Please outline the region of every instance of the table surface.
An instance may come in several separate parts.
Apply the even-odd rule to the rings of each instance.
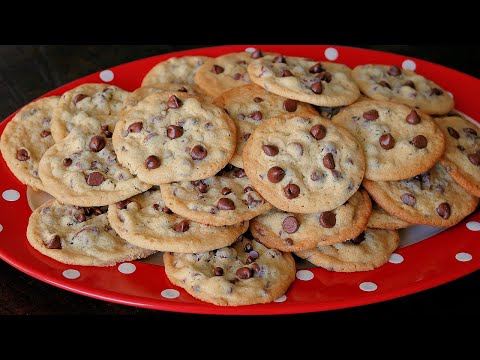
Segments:
[[[79,45],[74,46],[54,45],[23,46],[0,46],[0,120],[5,118],[20,107],[46,92],[80,77],[123,63],[146,57],[174,51],[205,46],[201,45]],[[195,315],[183,315],[143,309],[109,303],[85,297],[51,286],[22,273],[0,260],[0,315],[11,314],[46,314],[50,315],[61,314],[133,314],[174,318],[191,318]],[[373,316],[385,319],[408,316],[422,317],[437,316],[457,318],[480,316],[478,309],[480,302],[480,270],[474,273],[442,286],[405,297],[381,303],[354,308],[314,314],[294,315],[299,318],[366,320]],[[420,58],[456,69],[478,78],[480,77],[480,45],[384,45],[344,44],[354,46],[392,52]]]

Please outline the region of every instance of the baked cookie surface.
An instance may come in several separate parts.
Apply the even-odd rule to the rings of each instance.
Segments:
[[[142,83],[142,87],[149,86],[156,86],[159,84],[172,83],[176,83],[194,85],[194,77],[198,69],[210,58],[205,56],[185,56],[181,57],[173,57],[154,66],[144,77]]]

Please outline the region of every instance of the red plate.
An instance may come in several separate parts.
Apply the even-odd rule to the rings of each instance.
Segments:
[[[454,227],[420,242],[425,230],[431,234],[433,230],[415,226],[402,236],[405,245],[391,257],[389,263],[374,271],[348,274],[330,272],[317,268],[304,269],[297,272],[297,279],[285,295],[270,304],[239,307],[219,307],[196,300],[181,289],[172,285],[166,277],[163,266],[138,261],[107,268],[72,266],[62,264],[42,255],[29,246],[25,234],[29,216],[31,212],[26,200],[26,187],[15,178],[1,158],[0,163],[1,192],[0,205],[0,257],[18,269],[40,280],[73,292],[100,299],[128,305],[171,311],[213,314],[277,314],[310,312],[350,307],[387,300],[427,289],[456,279],[480,268],[480,211],[473,214]],[[265,51],[279,52],[287,55],[308,57],[322,61],[328,60],[343,63],[351,67],[361,64],[370,63],[394,64],[417,72],[433,80],[454,95],[457,109],[476,119],[480,119],[480,109],[475,98],[480,91],[480,81],[463,73],[418,59],[376,51],[337,46],[276,46],[263,45],[258,47]],[[140,60],[108,69],[77,80],[44,95],[60,95],[67,90],[87,82],[107,82],[131,91],[140,86],[142,77],[157,63],[173,56],[196,55],[216,56],[231,52],[252,51],[252,47],[237,45],[197,49],[167,54]],[[1,133],[13,115],[0,125]],[[406,246],[413,239],[414,244]]]

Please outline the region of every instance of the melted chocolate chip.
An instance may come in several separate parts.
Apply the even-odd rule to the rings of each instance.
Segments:
[[[323,139],[326,135],[326,129],[323,125],[319,124],[315,124],[310,130],[310,134],[317,140],[319,140]]]
[[[251,133],[245,133],[243,137],[245,141],[247,141],[251,135]]]
[[[176,109],[181,107],[183,103],[182,102],[181,100],[174,95],[171,95],[168,100],[167,103],[168,108],[172,109]]]
[[[462,151],[465,151],[465,148],[463,146],[459,145],[457,147],[460,151],[464,152]]]
[[[240,279],[248,279],[252,277],[253,275],[253,270],[248,267],[240,267],[236,272],[236,276]]]
[[[161,210],[160,209],[160,205],[155,203],[155,204],[152,205],[152,208],[157,211]]]
[[[97,135],[92,137],[89,143],[89,147],[92,151],[97,152],[101,151],[105,146],[106,145],[106,141],[104,137],[102,136]]]
[[[285,240],[284,238],[284,243],[288,246],[292,246],[294,243],[294,241],[290,238],[286,238]]]
[[[160,159],[156,156],[152,155],[150,157],[149,155],[145,161],[145,167],[148,169],[155,169],[159,167],[161,163]]]
[[[428,142],[425,136],[421,135],[417,135],[412,139],[410,143],[414,145],[416,148],[421,149],[425,148],[427,146]]]
[[[65,167],[69,167],[72,163],[73,162],[71,158],[64,158],[63,163],[63,164]]]
[[[223,268],[219,267],[215,267],[214,270],[214,275],[217,276],[221,276],[225,273],[224,272]]]
[[[233,201],[231,199],[227,198],[222,198],[218,201],[217,205],[218,209],[223,210],[235,210],[235,205]]]
[[[323,90],[323,86],[322,86],[321,82],[317,82],[310,86],[310,90],[314,93],[317,94],[321,94]]]
[[[378,84],[383,87],[388,87],[386,88],[391,89],[391,87],[389,83],[383,80],[378,83]]]
[[[319,171],[313,171],[310,176],[310,179],[313,181],[318,181],[324,178],[325,176],[325,174],[323,172]]]
[[[196,146],[192,148],[190,153],[193,160],[203,160],[207,155],[208,154],[207,149],[200,145],[196,145]]]
[[[131,133],[139,133],[143,128],[143,123],[141,122],[137,122],[132,124],[128,127],[128,132]]]
[[[273,183],[279,183],[284,177],[285,175],[285,171],[280,167],[276,166],[269,169],[267,175],[268,179]]]
[[[389,70],[388,68],[388,73],[389,75],[397,77],[397,76],[401,75],[402,71],[401,70],[398,66],[392,65],[394,66],[390,66]]]
[[[291,112],[295,112],[297,109],[297,101],[295,100],[290,99],[286,99],[283,103],[283,107],[286,111]]]
[[[477,131],[475,129],[471,128],[465,128],[464,127],[463,132],[467,135],[477,136]]]
[[[322,212],[319,217],[319,222],[322,227],[327,228],[331,228],[335,226],[336,222],[336,215],[334,212],[330,211],[325,211],[327,212]]]
[[[335,164],[333,156],[331,153],[327,153],[323,158],[323,165],[327,168],[331,170],[335,169]]]
[[[101,128],[102,133],[103,133],[106,138],[110,138],[114,135],[113,134],[109,129],[109,126],[107,125],[102,125]]]
[[[286,69],[285,68],[282,72],[282,77],[289,77],[293,76],[293,74],[290,70]]]
[[[432,88],[430,92],[430,96],[439,96],[443,94],[443,91],[441,89],[437,88]]]
[[[259,97],[255,97],[254,100],[254,102],[258,103],[263,102],[263,99]]]
[[[244,188],[244,193],[248,193],[249,192],[254,191],[254,189],[252,187],[248,186]]]
[[[282,223],[282,229],[286,232],[290,234],[295,233],[299,228],[300,224],[298,220],[293,216],[287,216]]]
[[[263,116],[261,112],[260,111],[256,111],[247,116],[254,120],[258,121],[262,120]]]
[[[237,73],[233,75],[233,79],[236,80],[240,80],[242,78],[242,74],[238,73]]]
[[[477,151],[477,153],[467,155],[468,158],[470,162],[476,166],[479,166],[480,164],[480,155]]]
[[[162,207],[161,211],[164,213],[168,214],[172,214],[172,211],[167,207]]]
[[[320,73],[325,71],[325,69],[323,68],[321,63],[316,63],[318,64],[315,64],[309,68],[309,72],[312,73],[317,74],[315,73]]]
[[[216,74],[219,74],[224,72],[224,68],[220,66],[215,64],[214,66],[213,64],[211,71]]]
[[[47,130],[43,130],[40,134],[41,137],[43,138],[47,137],[51,135],[51,132]]]
[[[456,139],[459,139],[460,135],[459,134],[454,128],[450,127],[448,127],[447,130],[450,136]]]
[[[129,199],[127,199],[116,203],[117,208],[120,209],[126,209],[128,204],[132,201]]]
[[[406,122],[412,125],[415,125],[421,122],[421,119],[417,112],[414,110],[413,110],[407,115],[406,120]]]
[[[60,249],[62,248],[61,244],[61,240],[59,236],[57,235],[56,235],[46,244],[44,245],[49,249]]]
[[[355,238],[353,239],[347,240],[345,243],[356,245],[357,245],[364,241],[365,239],[365,235],[363,231],[362,233]]]
[[[181,126],[171,125],[167,127],[167,137],[171,139],[175,139],[181,137],[183,134],[183,129]]]
[[[448,203],[444,202],[445,203],[441,203],[436,209],[437,212],[439,216],[440,216],[444,219],[448,219],[450,217],[451,213],[450,205]]]
[[[286,65],[286,60],[284,56],[282,55],[277,55],[279,56],[275,56],[272,61],[274,63],[285,63]]]
[[[382,148],[386,150],[392,149],[395,145],[395,140],[391,134],[389,133],[385,134],[384,134],[379,138],[379,142]]]
[[[373,109],[368,111],[367,111],[363,113],[363,118],[367,120],[368,121],[374,121],[378,119],[379,118],[379,114],[377,110]]]
[[[263,152],[268,156],[275,156],[278,154],[279,150],[277,146],[271,145],[263,145],[262,148]]]
[[[261,50],[256,50],[251,54],[251,58],[256,59],[263,57],[263,54]]]
[[[88,185],[93,186],[97,186],[101,185],[104,181],[105,180],[104,177],[101,173],[97,172],[93,172],[89,174],[86,181]]]
[[[73,98],[73,102],[75,105],[79,102],[88,97],[88,95],[82,94],[78,94]]]
[[[246,243],[244,247],[244,252],[247,252],[248,253],[253,250],[253,248],[251,244],[252,243]]]
[[[403,203],[409,206],[415,206],[416,202],[416,199],[414,195],[409,193],[404,193],[403,195],[402,193],[401,199]]]
[[[407,80],[403,85],[403,86],[407,86],[411,88],[416,89],[414,82],[410,80]]]
[[[324,82],[330,83],[332,79],[332,77],[331,73],[327,72],[328,71],[324,71],[315,76],[322,81],[326,81]]]
[[[184,87],[183,86],[178,89],[176,90],[179,92],[183,92],[187,93],[189,91]]]
[[[17,149],[16,156],[17,160],[22,161],[26,161],[30,159],[30,157],[27,150],[25,149],[19,149],[18,151]]]
[[[186,220],[182,220],[181,222],[177,223],[174,227],[174,231],[179,232],[185,232],[189,230],[189,222]]]
[[[233,172],[233,176],[237,178],[242,178],[246,176],[246,174],[244,170],[242,169],[238,169]]]
[[[284,189],[284,193],[286,198],[288,199],[292,199],[298,197],[300,193],[300,189],[297,185],[293,184],[288,184]]]

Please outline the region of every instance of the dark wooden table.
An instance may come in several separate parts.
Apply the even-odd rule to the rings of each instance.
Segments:
[[[85,46],[39,45],[37,46],[0,46],[0,119],[4,119],[15,110],[44,93],[81,76],[130,61],[167,52],[198,47],[203,45],[141,45],[137,46],[123,45]],[[355,308],[321,313],[293,316],[297,318],[323,320],[369,320],[374,317],[388,322],[391,318],[420,317],[469,318],[473,316],[480,317],[480,271],[439,287],[416,294],[382,303]],[[0,314],[137,314],[176,319],[190,319],[195,316],[153,311],[108,303],[74,294],[41,282],[18,271],[0,260]],[[354,46],[383,50],[421,58],[457,69],[476,77],[480,77],[480,45],[384,45],[346,44]]]

